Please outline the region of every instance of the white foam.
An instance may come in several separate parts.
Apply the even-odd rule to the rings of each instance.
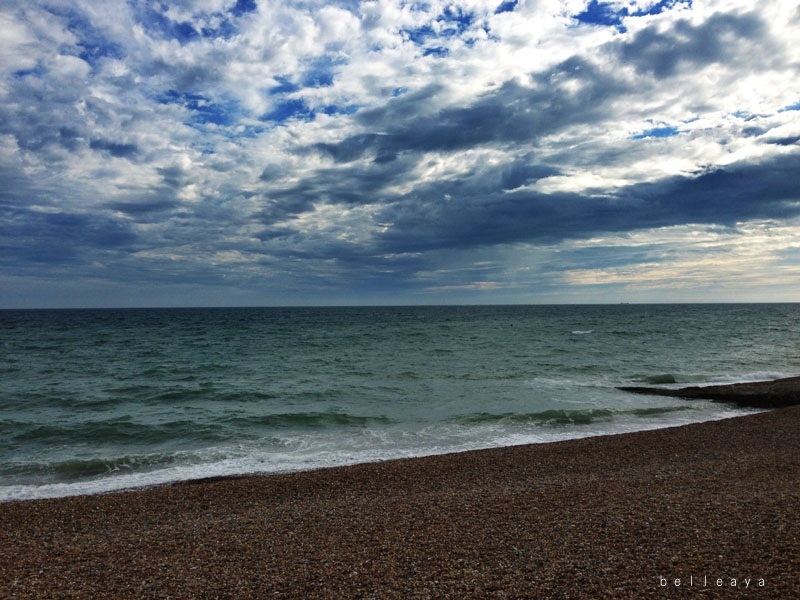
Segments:
[[[276,451],[274,445],[269,448],[248,447],[214,448],[195,456],[200,461],[146,472],[127,472],[83,481],[34,485],[11,485],[0,487],[0,502],[112,492],[211,477],[250,474],[295,472],[355,464],[510,446],[545,443],[596,436],[657,429],[699,422],[723,419],[759,411],[729,407],[722,404],[696,402],[692,410],[670,412],[642,417],[619,415],[612,419],[579,426],[556,427],[539,424],[509,423],[498,421],[471,426],[463,426],[452,422],[432,424],[415,431],[403,430],[381,430],[363,431],[355,435],[329,436],[312,435],[292,439],[285,450]]]

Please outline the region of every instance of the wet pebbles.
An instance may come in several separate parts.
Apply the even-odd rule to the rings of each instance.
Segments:
[[[363,465],[292,474],[203,480],[123,493],[0,504],[0,598],[566,598],[723,597],[800,598],[800,406],[733,419],[646,432]]]

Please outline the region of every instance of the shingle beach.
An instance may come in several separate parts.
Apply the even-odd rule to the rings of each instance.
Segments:
[[[127,492],[0,504],[0,598],[630,598],[663,597],[800,598],[800,406],[723,420],[650,431],[335,468],[309,472],[202,480]]]

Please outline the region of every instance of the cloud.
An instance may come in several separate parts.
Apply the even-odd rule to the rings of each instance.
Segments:
[[[718,13],[696,26],[687,20],[679,19],[666,32],[651,28],[640,30],[630,40],[620,44],[619,50],[622,61],[633,64],[637,71],[651,74],[660,79],[674,76],[687,69],[696,69],[735,58],[736,54],[745,52],[752,48],[764,52],[770,49],[762,47],[766,40],[764,24],[756,13],[738,14],[722,14]]]
[[[756,166],[745,166],[713,171],[695,176],[682,176],[653,183],[641,183],[617,190],[613,195],[593,197],[582,194],[543,194],[525,190],[489,195],[489,191],[467,181],[452,185],[432,184],[419,200],[403,199],[382,217],[394,224],[381,239],[394,251],[409,245],[407,240],[416,240],[417,248],[487,245],[521,241],[551,243],[607,232],[622,232],[648,228],[687,224],[714,224],[729,225],[753,219],[793,218],[800,215],[797,186],[792,176],[800,166],[800,157],[790,156]]]
[[[799,216],[800,102],[795,84],[800,70],[800,13],[788,3],[709,0],[704,2],[547,0],[541,2],[345,0],[340,1],[196,0],[178,4],[67,1],[6,3],[0,10],[0,229],[3,234],[3,277],[28,293],[25,302],[46,303],[46,296],[35,299],[40,282],[69,285],[72,303],[90,302],[99,284],[118,291],[108,302],[126,302],[131,286],[160,288],[150,297],[190,303],[205,288],[211,298],[263,303],[406,301],[511,301],[610,298],[591,295],[603,273],[621,296],[637,281],[668,291],[673,284],[711,298],[718,255],[699,244],[691,257],[682,253],[687,240],[727,231],[726,248],[757,243],[760,223],[789,232]],[[767,252],[735,251],[768,277],[782,276],[797,251],[770,237]],[[665,231],[682,232],[652,251],[597,242]],[[752,278],[741,279],[750,290],[768,289]],[[676,275],[682,266],[698,274],[694,279]],[[792,278],[787,296],[800,291]],[[149,303],[143,290],[135,301]],[[18,302],[6,294],[0,304]]]
[[[601,74],[590,62],[577,58],[572,58],[545,72],[533,74],[524,84],[514,80],[503,83],[499,88],[480,97],[469,106],[445,107],[433,115],[415,107],[421,102],[435,101],[436,87],[412,98],[398,98],[390,100],[387,106],[358,115],[357,122],[382,133],[360,134],[333,144],[319,143],[318,148],[340,162],[349,162],[369,153],[379,156],[394,156],[401,152],[454,152],[487,145],[505,145],[537,142],[541,137],[565,127],[599,119],[605,102],[609,97],[624,91],[611,75]],[[405,115],[406,119],[398,120],[397,113]]]
[[[31,263],[58,266],[78,264],[94,255],[95,251],[112,252],[126,248],[130,248],[136,243],[136,237],[127,224],[121,221],[95,215],[66,212],[52,212],[20,209],[12,210],[4,209],[1,230],[3,239],[2,248],[5,256],[14,257],[20,267],[29,268]],[[41,243],[48,239],[51,243]]]

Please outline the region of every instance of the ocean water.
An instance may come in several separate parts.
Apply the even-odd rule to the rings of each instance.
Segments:
[[[0,501],[100,492],[217,475],[301,470],[353,463],[650,429],[728,417],[749,412],[723,404],[627,394],[614,386],[635,384],[692,385],[776,378],[800,373],[800,304],[734,304],[726,305],[493,306],[451,307],[144,309],[0,311]]]

